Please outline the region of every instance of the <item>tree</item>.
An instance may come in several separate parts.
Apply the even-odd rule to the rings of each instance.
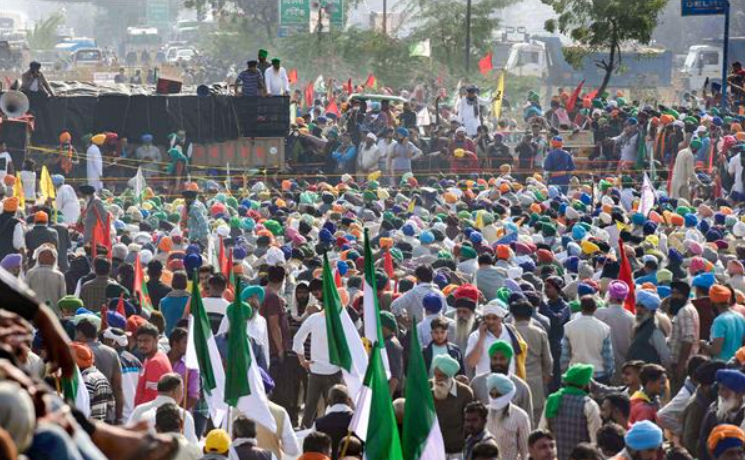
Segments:
[[[649,44],[658,22],[658,15],[665,7],[667,0],[540,0],[553,8],[558,17],[545,22],[545,29],[550,33],[560,32],[570,37],[587,52],[600,52],[607,51],[609,57],[596,61],[596,65],[606,73],[597,94],[602,94],[608,85],[613,73],[619,69],[622,61],[622,44],[632,41],[642,44]],[[565,48],[565,57],[575,66],[581,61],[573,51],[573,56],[568,56]]]
[[[412,36],[416,40],[431,39],[433,58],[443,64],[452,71],[460,70],[461,75],[465,70],[462,65],[466,39],[466,2],[462,0],[411,0],[404,11],[411,14],[412,19],[416,24]],[[475,62],[491,49],[493,34],[498,26],[498,21],[493,17],[498,10],[517,0],[482,0],[473,3],[471,17],[471,61]]]
[[[30,48],[36,50],[46,50],[51,49],[57,44],[58,40],[57,29],[66,22],[63,13],[57,12],[35,24],[33,30],[28,33],[27,40]]]

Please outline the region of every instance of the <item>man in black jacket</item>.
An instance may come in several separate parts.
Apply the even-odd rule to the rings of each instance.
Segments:
[[[338,384],[331,387],[328,397],[329,401],[329,405],[324,416],[317,418],[315,422],[315,430],[327,434],[332,440],[332,459],[336,460],[344,439],[347,434],[354,412],[351,407],[352,403],[348,390],[343,384]]]
[[[26,246],[28,250],[29,257],[33,257],[34,251],[40,246],[44,244],[52,244],[57,251],[59,244],[59,239],[57,231],[48,226],[49,217],[47,213],[43,211],[39,211],[34,214],[34,227],[28,231],[25,237]]]
[[[464,366],[462,352],[458,346],[448,340],[448,332],[449,324],[445,317],[435,317],[430,324],[431,327],[432,341],[424,348],[423,353],[426,368],[431,376],[432,374],[431,364],[436,351],[438,355],[447,353],[451,357],[459,363],[460,368],[457,375],[465,375],[465,368]]]

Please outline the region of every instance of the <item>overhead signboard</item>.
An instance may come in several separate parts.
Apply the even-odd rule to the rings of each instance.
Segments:
[[[339,29],[343,28],[344,18],[344,0],[279,0],[279,23],[278,32],[279,36],[286,36],[309,30],[309,25],[313,31],[318,22],[319,10],[322,10],[321,15],[323,30],[327,31],[331,28]]]
[[[146,18],[148,26],[163,27],[169,25],[169,0],[147,0],[146,5]]]
[[[681,6],[682,16],[720,15],[725,14],[727,4],[727,0],[681,0]]]

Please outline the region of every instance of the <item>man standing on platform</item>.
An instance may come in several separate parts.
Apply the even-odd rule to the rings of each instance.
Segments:
[[[264,71],[266,91],[268,96],[284,96],[289,94],[290,90],[288,76],[285,68],[280,66],[281,61],[278,57],[271,60],[272,66]]]

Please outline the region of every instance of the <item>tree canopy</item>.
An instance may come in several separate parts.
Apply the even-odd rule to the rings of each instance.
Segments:
[[[649,44],[652,38],[652,34],[658,23],[658,16],[669,0],[540,0],[545,4],[551,6],[558,17],[545,22],[545,29],[551,33],[560,32],[592,52],[607,51],[609,58],[599,60],[596,64],[606,72],[599,92],[603,92],[610,81],[612,74],[617,71],[622,61],[622,45],[627,42],[635,42],[641,44]]]

